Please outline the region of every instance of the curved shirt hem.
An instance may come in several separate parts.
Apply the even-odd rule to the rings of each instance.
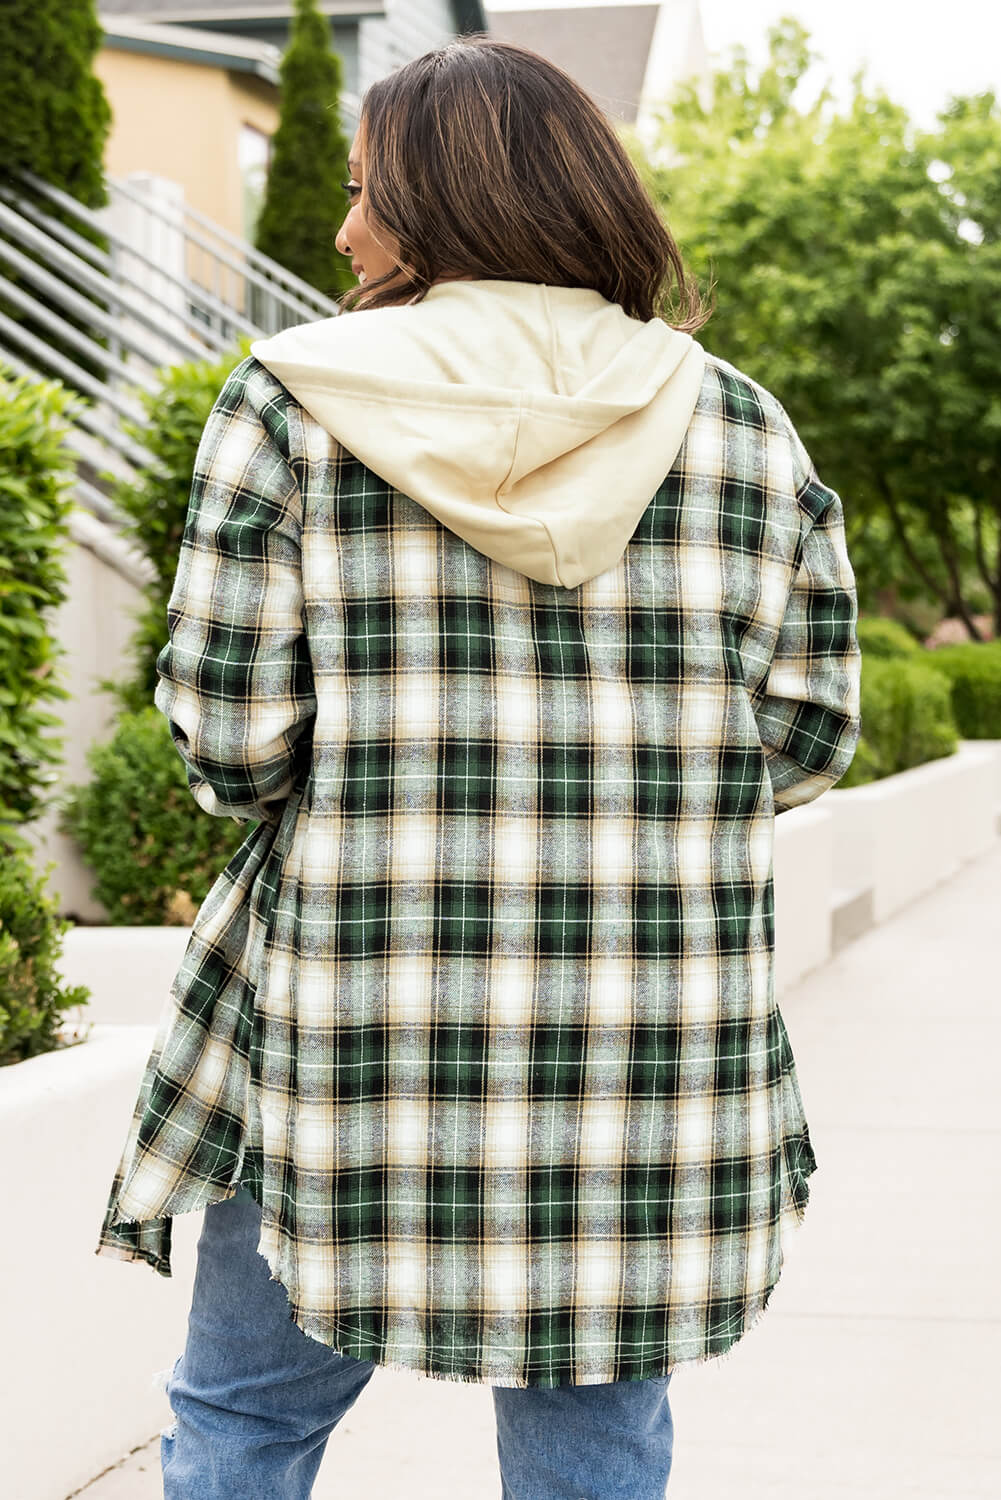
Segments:
[[[290,1316],[303,1333],[338,1354],[431,1379],[517,1388],[604,1384],[668,1377],[678,1368],[701,1365],[728,1357],[762,1317],[781,1278],[792,1234],[802,1223],[809,1202],[810,1179],[817,1165],[807,1132],[785,1144],[793,1147],[798,1169],[785,1178],[782,1210],[778,1220],[780,1247],[776,1277],[746,1304],[739,1322],[710,1333],[710,1348],[673,1360],[664,1353],[636,1359],[619,1356],[612,1366],[578,1361],[547,1361],[545,1368],[494,1369],[482,1353],[466,1367],[440,1350],[426,1350],[411,1360],[387,1354],[387,1342],[362,1338],[342,1327],[336,1319],[298,1308],[281,1266],[281,1251],[269,1253],[260,1248],[271,1225],[263,1222],[258,1251],[267,1262],[272,1279],[279,1282],[287,1294]],[[172,1215],[146,1220],[116,1219],[110,1208],[95,1253],[126,1261],[144,1261],[160,1274],[170,1277]],[[245,1188],[263,1212],[261,1184],[251,1171],[237,1185],[229,1184],[212,1202],[224,1202]]]

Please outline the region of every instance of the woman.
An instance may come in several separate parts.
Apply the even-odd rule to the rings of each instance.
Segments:
[[[187,1345],[167,1384],[177,1423],[162,1439],[166,1500],[308,1496],[328,1435],[378,1365],[492,1385],[507,1500],[651,1500],[665,1493],[673,1441],[666,1387],[676,1366],[724,1354],[762,1312],[781,1271],[784,1233],[802,1217],[815,1164],[785,1027],[773,997],[773,815],[812,800],[846,771],[859,733],[856,604],[839,497],[822,484],[779,401],[691,337],[707,318],[669,237],[607,121],[568,76],[529,51],[474,36],[418,58],[369,89],[351,154],[350,209],[336,240],[360,277],[342,316],[259,341],[224,387],[202,437],[156,692],[202,809],[254,825],[201,908],[146,1070],[97,1250],[169,1270],[171,1215],[206,1207]]]

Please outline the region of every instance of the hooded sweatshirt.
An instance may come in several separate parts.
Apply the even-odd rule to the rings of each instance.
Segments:
[[[659,319],[637,320],[593,289],[485,279],[435,283],[421,302],[358,311],[294,327],[252,344],[251,351],[320,425],[370,470],[418,503],[478,551],[540,582],[573,588],[616,564],[681,447],[699,395],[706,358],[700,344]]]

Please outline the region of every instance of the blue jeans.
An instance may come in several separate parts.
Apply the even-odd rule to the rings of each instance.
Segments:
[[[287,1294],[257,1250],[261,1212],[246,1188],[234,1197],[205,1208],[185,1350],[175,1363],[166,1387],[176,1422],[160,1437],[165,1500],[308,1500],[329,1436],[374,1373],[376,1363],[341,1354],[304,1334],[291,1319]],[[669,1375],[646,1380],[551,1388],[492,1386],[503,1500],[663,1500],[672,1462],[673,1429],[668,1397]]]

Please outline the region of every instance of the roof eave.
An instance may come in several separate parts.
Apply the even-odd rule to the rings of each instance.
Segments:
[[[280,82],[278,63],[263,57],[235,53],[223,47],[192,46],[172,37],[154,37],[118,31],[112,24],[110,30],[104,29],[103,44],[111,49],[152,56],[158,56],[205,66],[213,66],[229,72],[246,73],[259,78],[277,88]],[[183,28],[169,28],[175,32]]]

